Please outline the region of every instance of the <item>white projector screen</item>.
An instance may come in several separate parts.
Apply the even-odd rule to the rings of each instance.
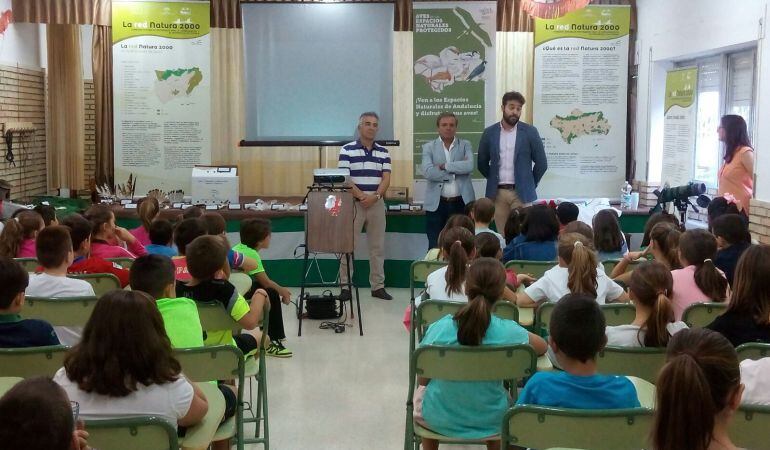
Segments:
[[[242,5],[247,97],[246,141],[299,141],[346,140],[353,136],[359,115],[367,111],[375,111],[380,117],[379,141],[393,139],[392,60],[393,4],[333,3],[253,3]]]

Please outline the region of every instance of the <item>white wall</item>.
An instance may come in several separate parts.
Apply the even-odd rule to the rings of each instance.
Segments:
[[[744,0],[728,2],[721,0],[638,0],[638,47],[637,61],[639,65],[636,143],[637,180],[660,181],[660,164],[647,166],[650,155],[660,155],[663,142],[663,99],[665,84],[665,72],[677,61],[754,45],[758,45],[758,60],[762,65],[758,68],[757,113],[755,124],[767,123],[770,116],[770,47],[763,44],[764,39],[760,39],[760,22],[766,22],[767,9],[770,0]],[[755,145],[757,152],[757,198],[770,200],[770,154],[762,159],[763,148],[770,148],[770,129],[758,125]]]
[[[19,23],[11,23],[4,35],[0,37],[0,64],[15,66],[21,66],[31,68],[40,68],[41,66],[39,26],[37,24]]]

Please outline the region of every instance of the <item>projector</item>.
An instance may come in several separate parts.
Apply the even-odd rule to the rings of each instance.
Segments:
[[[315,185],[343,185],[349,183],[349,174],[347,170],[333,168],[331,169],[314,169],[313,174],[313,181]]]

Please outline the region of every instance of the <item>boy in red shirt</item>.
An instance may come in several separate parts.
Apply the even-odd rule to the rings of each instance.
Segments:
[[[68,273],[78,274],[79,273],[110,273],[116,276],[120,282],[122,288],[129,284],[129,270],[124,268],[120,265],[102,258],[90,256],[90,250],[92,227],[91,223],[81,215],[73,214],[64,219],[61,223],[69,229],[75,255],[74,263],[68,268]]]

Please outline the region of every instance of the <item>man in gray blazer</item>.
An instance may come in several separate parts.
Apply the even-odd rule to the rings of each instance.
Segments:
[[[519,120],[525,100],[520,93],[514,91],[505,93],[502,99],[503,120],[486,128],[480,140],[478,155],[478,169],[487,180],[485,196],[495,200],[495,221],[498,232],[502,233],[511,210],[532,202],[537,199],[536,187],[547,169],[547,160],[542,141],[536,128]]]
[[[474,168],[473,153],[469,141],[456,138],[458,119],[452,112],[445,112],[438,115],[437,122],[439,137],[423,145],[421,170],[427,182],[424,204],[424,208],[426,212],[426,231],[430,248],[438,247],[438,235],[451,215],[464,213],[465,205],[473,201],[475,196],[470,176]]]

